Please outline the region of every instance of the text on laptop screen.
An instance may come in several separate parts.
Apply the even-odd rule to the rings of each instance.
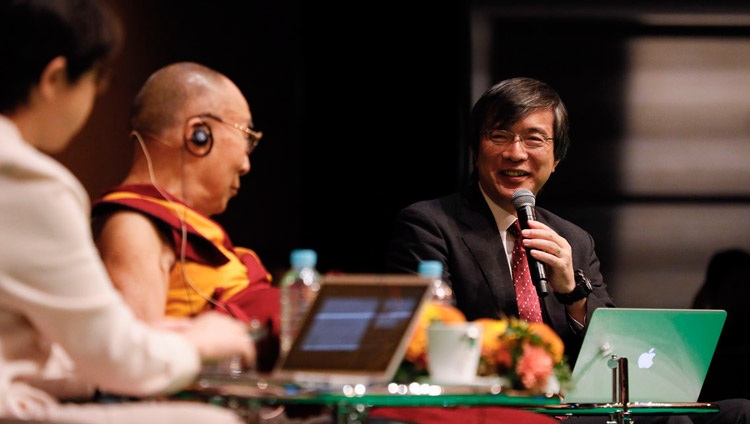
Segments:
[[[323,284],[317,300],[313,305],[290,352],[284,361],[283,367],[288,370],[335,370],[363,372],[386,369],[391,361],[419,308],[426,291],[425,286],[357,285]]]

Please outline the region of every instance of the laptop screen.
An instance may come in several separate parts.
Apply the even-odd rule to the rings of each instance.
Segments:
[[[593,314],[585,336],[580,353],[572,373],[573,390],[564,395],[564,403],[609,403],[613,401],[613,373],[607,362],[613,357],[626,357],[628,362],[629,399],[630,403],[659,402],[696,402],[701,389],[726,317],[726,311],[720,310],[619,308],[598,308]]]
[[[295,381],[306,378],[320,379],[351,376],[351,382],[376,383],[390,381],[401,362],[417,320],[420,309],[429,295],[429,280],[414,275],[342,274],[325,277],[321,288],[304,321],[299,333],[286,357],[281,360],[274,374],[293,376]]]

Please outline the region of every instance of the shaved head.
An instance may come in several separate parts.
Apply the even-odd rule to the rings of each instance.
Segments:
[[[234,85],[226,76],[205,66],[191,62],[179,62],[160,69],[151,75],[136,96],[132,107],[130,124],[132,129],[148,133],[160,133],[166,128],[182,125],[187,118],[208,111],[213,110],[222,102],[221,95],[226,91],[227,86]]]
[[[240,187],[240,177],[250,172],[249,134],[242,128],[253,128],[252,115],[247,101],[238,86],[222,73],[200,64],[191,62],[177,62],[156,70],[146,81],[134,99],[131,116],[131,138],[138,141],[139,148],[134,149],[133,164],[123,184],[148,184],[157,185],[209,217],[224,211],[230,199],[236,195]],[[204,140],[199,143],[195,138],[200,133]]]

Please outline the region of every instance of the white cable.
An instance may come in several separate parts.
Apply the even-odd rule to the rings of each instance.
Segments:
[[[179,257],[179,261],[183,280],[189,287],[205,300],[216,307],[220,307],[231,315],[231,311],[222,303],[218,302],[207,295],[194,284],[187,273],[186,264],[187,226],[185,216],[186,208],[183,208],[181,213],[176,205],[169,197],[161,187],[157,184],[151,158],[146,146],[140,134],[137,130],[133,130],[130,134],[137,139],[146,159],[150,182],[164,199],[171,206],[180,222],[181,238]],[[187,192],[185,190],[184,165],[184,154],[180,155],[181,188],[183,195]],[[190,299],[191,295],[188,287],[184,287],[190,308],[191,316],[197,312],[193,310],[193,304]]]

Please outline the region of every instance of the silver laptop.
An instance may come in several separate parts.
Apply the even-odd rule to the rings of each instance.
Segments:
[[[572,374],[573,389],[564,395],[564,403],[613,403],[613,373],[607,362],[614,356],[628,358],[629,403],[676,403],[697,401],[720,334],[726,318],[726,311],[720,310],[619,308],[600,308],[594,311]]]
[[[393,274],[342,274],[325,277],[322,285],[288,354],[280,359],[270,377],[273,381],[290,381],[304,387],[337,388],[346,385],[363,384],[369,386],[387,384],[394,378],[417,323],[421,308],[430,297],[429,280],[414,274],[397,275]]]

